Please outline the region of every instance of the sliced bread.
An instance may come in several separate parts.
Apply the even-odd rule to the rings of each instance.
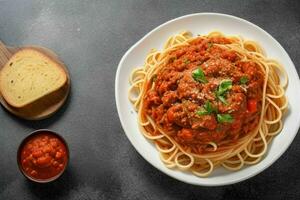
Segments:
[[[2,69],[0,73],[0,91],[2,95],[8,104],[14,107],[19,108],[23,107],[55,91],[61,88],[67,81],[67,76],[65,71],[60,65],[45,54],[33,48],[26,48],[17,52],[13,55]]]

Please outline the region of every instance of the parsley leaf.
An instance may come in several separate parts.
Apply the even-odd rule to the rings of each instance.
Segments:
[[[234,121],[233,117],[229,114],[217,114],[217,121],[220,123],[232,123]]]
[[[226,92],[232,88],[232,80],[223,80],[218,87],[217,94],[218,96],[222,95]]]
[[[206,101],[205,106],[204,104],[204,109],[208,110],[207,111],[207,112],[212,113],[212,112],[216,112],[216,108],[214,108],[210,102],[211,101]]]
[[[246,84],[248,82],[248,78],[245,76],[244,76],[240,78],[240,84]]]
[[[202,69],[200,67],[198,68],[192,72],[192,75],[193,79],[197,81],[202,83],[206,83],[208,82]]]
[[[217,94],[218,99],[223,103],[226,105],[228,105],[228,103],[225,98],[224,96],[218,95]]]
[[[221,81],[220,85],[219,85],[217,90],[216,93],[216,97],[223,103],[227,105],[228,105],[228,103],[225,98],[225,93],[232,88],[232,80],[228,80],[230,79]]]
[[[199,115],[205,115],[210,114],[205,110],[204,109],[196,111],[196,114]]]
[[[208,101],[206,101],[203,107],[203,109],[197,111],[196,114],[199,115],[203,115],[212,114],[213,112],[217,112],[217,109],[213,107],[211,103]]]

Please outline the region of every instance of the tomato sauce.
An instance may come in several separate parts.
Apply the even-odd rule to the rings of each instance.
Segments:
[[[65,169],[68,159],[68,153],[67,148],[62,140],[57,136],[53,134],[47,132],[43,132],[34,135],[27,140],[20,151],[20,161],[23,172],[34,179],[45,180],[55,177],[61,173]]]
[[[188,147],[194,152],[199,153],[203,153],[212,147],[208,145],[211,141],[218,145],[233,143],[246,134],[255,129],[258,124],[261,111],[261,106],[264,78],[264,74],[260,68],[255,62],[242,60],[236,52],[219,46],[218,44],[230,44],[231,40],[221,37],[215,37],[213,38],[199,38],[190,43],[190,45],[184,46],[170,52],[168,56],[169,58],[166,64],[157,74],[156,79],[148,82],[150,86],[154,80],[154,89],[149,86],[144,98],[143,113],[152,117],[158,126],[159,126],[177,142],[183,146]]]

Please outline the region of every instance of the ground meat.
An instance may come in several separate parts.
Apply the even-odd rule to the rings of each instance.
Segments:
[[[191,128],[194,129],[204,128],[209,130],[213,130],[217,127],[217,123],[216,119],[214,115],[203,115],[193,119],[193,123],[191,123]]]
[[[165,92],[162,98],[162,102],[164,105],[165,106],[170,106],[176,102],[178,98],[177,93],[176,91],[168,91],[166,92]]]
[[[177,124],[178,125],[184,127],[188,127],[189,125],[188,113],[185,110],[184,106],[181,104],[177,104],[169,108],[167,112],[167,116],[168,122]]]
[[[192,149],[205,149],[208,142],[222,143],[226,140],[230,140],[234,141],[255,128],[259,120],[259,114],[261,107],[262,88],[264,81],[264,75],[261,69],[256,63],[248,61],[241,61],[241,58],[234,51],[223,48],[215,44],[227,44],[231,42],[229,39],[221,37],[214,37],[207,39],[199,38],[193,41],[190,45],[181,47],[170,52],[168,60],[157,74],[157,78],[152,89],[147,90],[144,100],[144,109],[146,113],[152,117],[155,122],[172,136],[178,143],[187,145]],[[231,82],[223,92],[221,86],[224,80]],[[223,114],[231,119],[223,121]],[[195,78],[195,71],[197,71],[199,77]],[[245,81],[241,82],[242,77]]]
[[[201,87],[192,77],[191,73],[192,73],[191,71],[187,71],[180,80],[178,84],[177,93],[178,91],[178,97],[181,99],[192,99],[196,100],[197,98],[197,94],[198,94]]]

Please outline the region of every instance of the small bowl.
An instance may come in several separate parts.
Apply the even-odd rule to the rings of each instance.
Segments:
[[[28,179],[34,182],[41,183],[48,183],[53,181],[57,179],[63,174],[67,167],[69,162],[69,150],[68,145],[64,138],[62,136],[55,132],[47,129],[41,129],[34,131],[24,138],[19,146],[17,153],[17,161],[20,172]],[[24,145],[33,137],[40,134],[43,134],[46,133],[54,136],[60,140],[65,147],[66,151],[66,155],[67,159],[63,169],[56,175],[52,177],[45,179],[39,179],[32,177],[26,173],[27,172],[23,169],[21,161],[21,155]]]

